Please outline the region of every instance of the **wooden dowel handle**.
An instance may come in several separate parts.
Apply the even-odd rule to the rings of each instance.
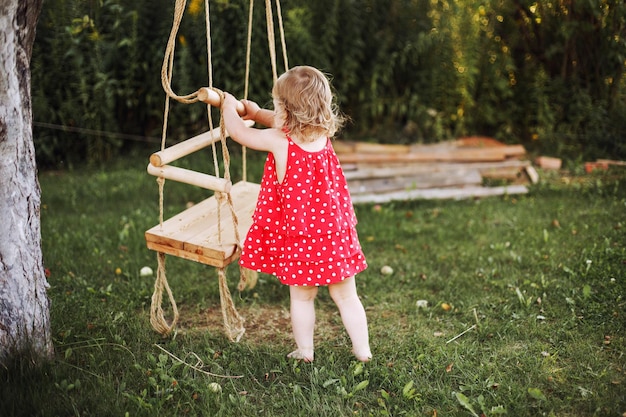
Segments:
[[[147,171],[150,175],[180,182],[219,192],[230,192],[232,185],[231,181],[213,176],[182,168],[166,165],[160,167],[156,167],[151,164],[148,164]]]
[[[220,95],[215,91],[206,87],[202,87],[197,92],[197,96],[199,100],[214,107],[220,107],[221,99]],[[239,101],[236,108],[237,112],[241,116],[245,115],[245,108],[243,104]]]
[[[161,151],[153,153],[150,157],[150,163],[157,168],[165,165],[178,159],[210,145],[220,139],[220,128],[218,127],[213,129],[179,143],[171,146]],[[247,120],[243,122],[249,127],[253,125],[255,121]],[[225,133],[228,137],[228,132]]]

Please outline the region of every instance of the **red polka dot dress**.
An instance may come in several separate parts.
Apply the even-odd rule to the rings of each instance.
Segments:
[[[337,283],[366,269],[367,265],[357,236],[356,227],[357,222],[345,178],[338,159],[329,139],[324,149],[317,152],[309,152],[302,149],[287,135],[289,143],[286,173],[282,183],[278,182],[273,154],[268,154],[261,184],[261,188],[252,223],[242,249],[240,264],[246,268],[274,275],[285,285],[319,286]]]

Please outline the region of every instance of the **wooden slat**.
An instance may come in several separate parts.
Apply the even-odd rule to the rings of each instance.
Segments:
[[[610,165],[621,166],[626,166],[626,161],[615,160],[603,159],[598,159],[596,162],[598,163]]]
[[[507,155],[507,147],[495,147],[491,148],[461,148],[432,150],[427,152],[393,153],[385,154],[369,154],[363,153],[343,154],[337,155],[342,163],[377,163],[384,164],[392,162],[465,162],[475,161],[477,162],[492,161],[502,161],[506,159]]]
[[[510,194],[524,194],[528,192],[528,188],[523,185],[514,185],[510,186],[488,187],[473,186],[457,188],[416,189],[414,190],[400,191],[385,193],[355,195],[352,199],[353,203],[357,204],[362,203],[386,203],[392,201],[398,201],[420,199],[462,199],[492,196]]]
[[[479,171],[483,178],[490,179],[495,179],[506,180],[516,182],[526,182],[527,180],[524,169],[526,167],[504,166],[498,167],[493,167],[480,170]]]
[[[227,265],[237,257],[232,218],[228,205],[225,201],[220,208],[221,221],[218,226],[218,200],[213,196],[170,218],[161,225],[156,225],[145,233],[146,242],[149,249],[214,266],[223,267]],[[260,185],[246,182],[240,182],[232,186],[231,193],[238,221],[239,238],[243,240],[252,221],[252,216],[258,196]],[[222,244],[218,240],[218,227],[222,227]]]
[[[531,183],[534,184],[538,183],[539,179],[539,175],[535,169],[532,165],[528,165],[530,166],[525,167],[524,171],[528,177]]]
[[[370,178],[384,178],[438,172],[442,172],[457,171],[467,169],[477,169],[481,172],[492,169],[507,168],[520,170],[530,165],[530,161],[510,160],[505,161],[491,162],[459,163],[420,163],[398,164],[389,164],[383,167],[376,165],[364,164],[342,165],[347,180]]]
[[[458,169],[460,170],[441,172],[434,172],[387,178],[373,178],[348,181],[348,186],[351,194],[385,193],[393,191],[418,189],[437,188],[457,186],[478,185],[482,184],[482,178],[478,170],[474,169]]]
[[[398,153],[407,153],[411,151],[409,145],[391,144],[382,144],[363,142],[357,142],[354,148],[353,152],[360,153],[374,154],[389,153],[395,154]]]
[[[219,257],[223,251],[222,247],[235,247],[237,243],[232,216],[227,204],[222,206],[221,217],[221,224],[214,223],[204,224],[201,232],[196,234],[185,242],[184,247],[187,252]],[[252,215],[256,205],[256,199],[248,201],[239,201],[235,202],[240,243],[242,242],[251,224]],[[215,255],[210,254],[215,253]]]
[[[332,145],[334,149],[337,154],[346,153],[351,153],[355,151],[356,144],[357,143],[348,141],[340,140],[332,140]]]
[[[153,242],[147,242],[148,249],[185,259],[216,267],[224,267],[228,265],[238,258],[239,254],[236,250],[236,246],[225,247],[223,251],[222,250],[223,257],[219,258],[188,252],[184,250],[172,248],[171,246],[158,244]]]

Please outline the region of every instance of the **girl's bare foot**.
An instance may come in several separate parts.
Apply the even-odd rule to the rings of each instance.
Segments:
[[[370,351],[369,350],[361,352],[357,352],[353,350],[353,353],[358,360],[362,362],[368,362],[372,359],[372,355]]]
[[[288,358],[293,359],[301,360],[306,363],[311,363],[314,359],[314,355],[313,351],[303,351],[299,349],[298,349],[286,355]]]

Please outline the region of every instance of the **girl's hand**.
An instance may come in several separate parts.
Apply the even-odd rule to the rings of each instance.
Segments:
[[[238,101],[233,95],[227,92],[224,92],[224,97],[222,105],[223,108],[228,108],[232,107],[236,109],[236,108]]]
[[[251,120],[256,121],[255,118],[260,109],[260,106],[255,102],[250,100],[244,99],[245,100],[241,100],[241,102],[244,106],[246,113],[242,116],[244,120]]]

